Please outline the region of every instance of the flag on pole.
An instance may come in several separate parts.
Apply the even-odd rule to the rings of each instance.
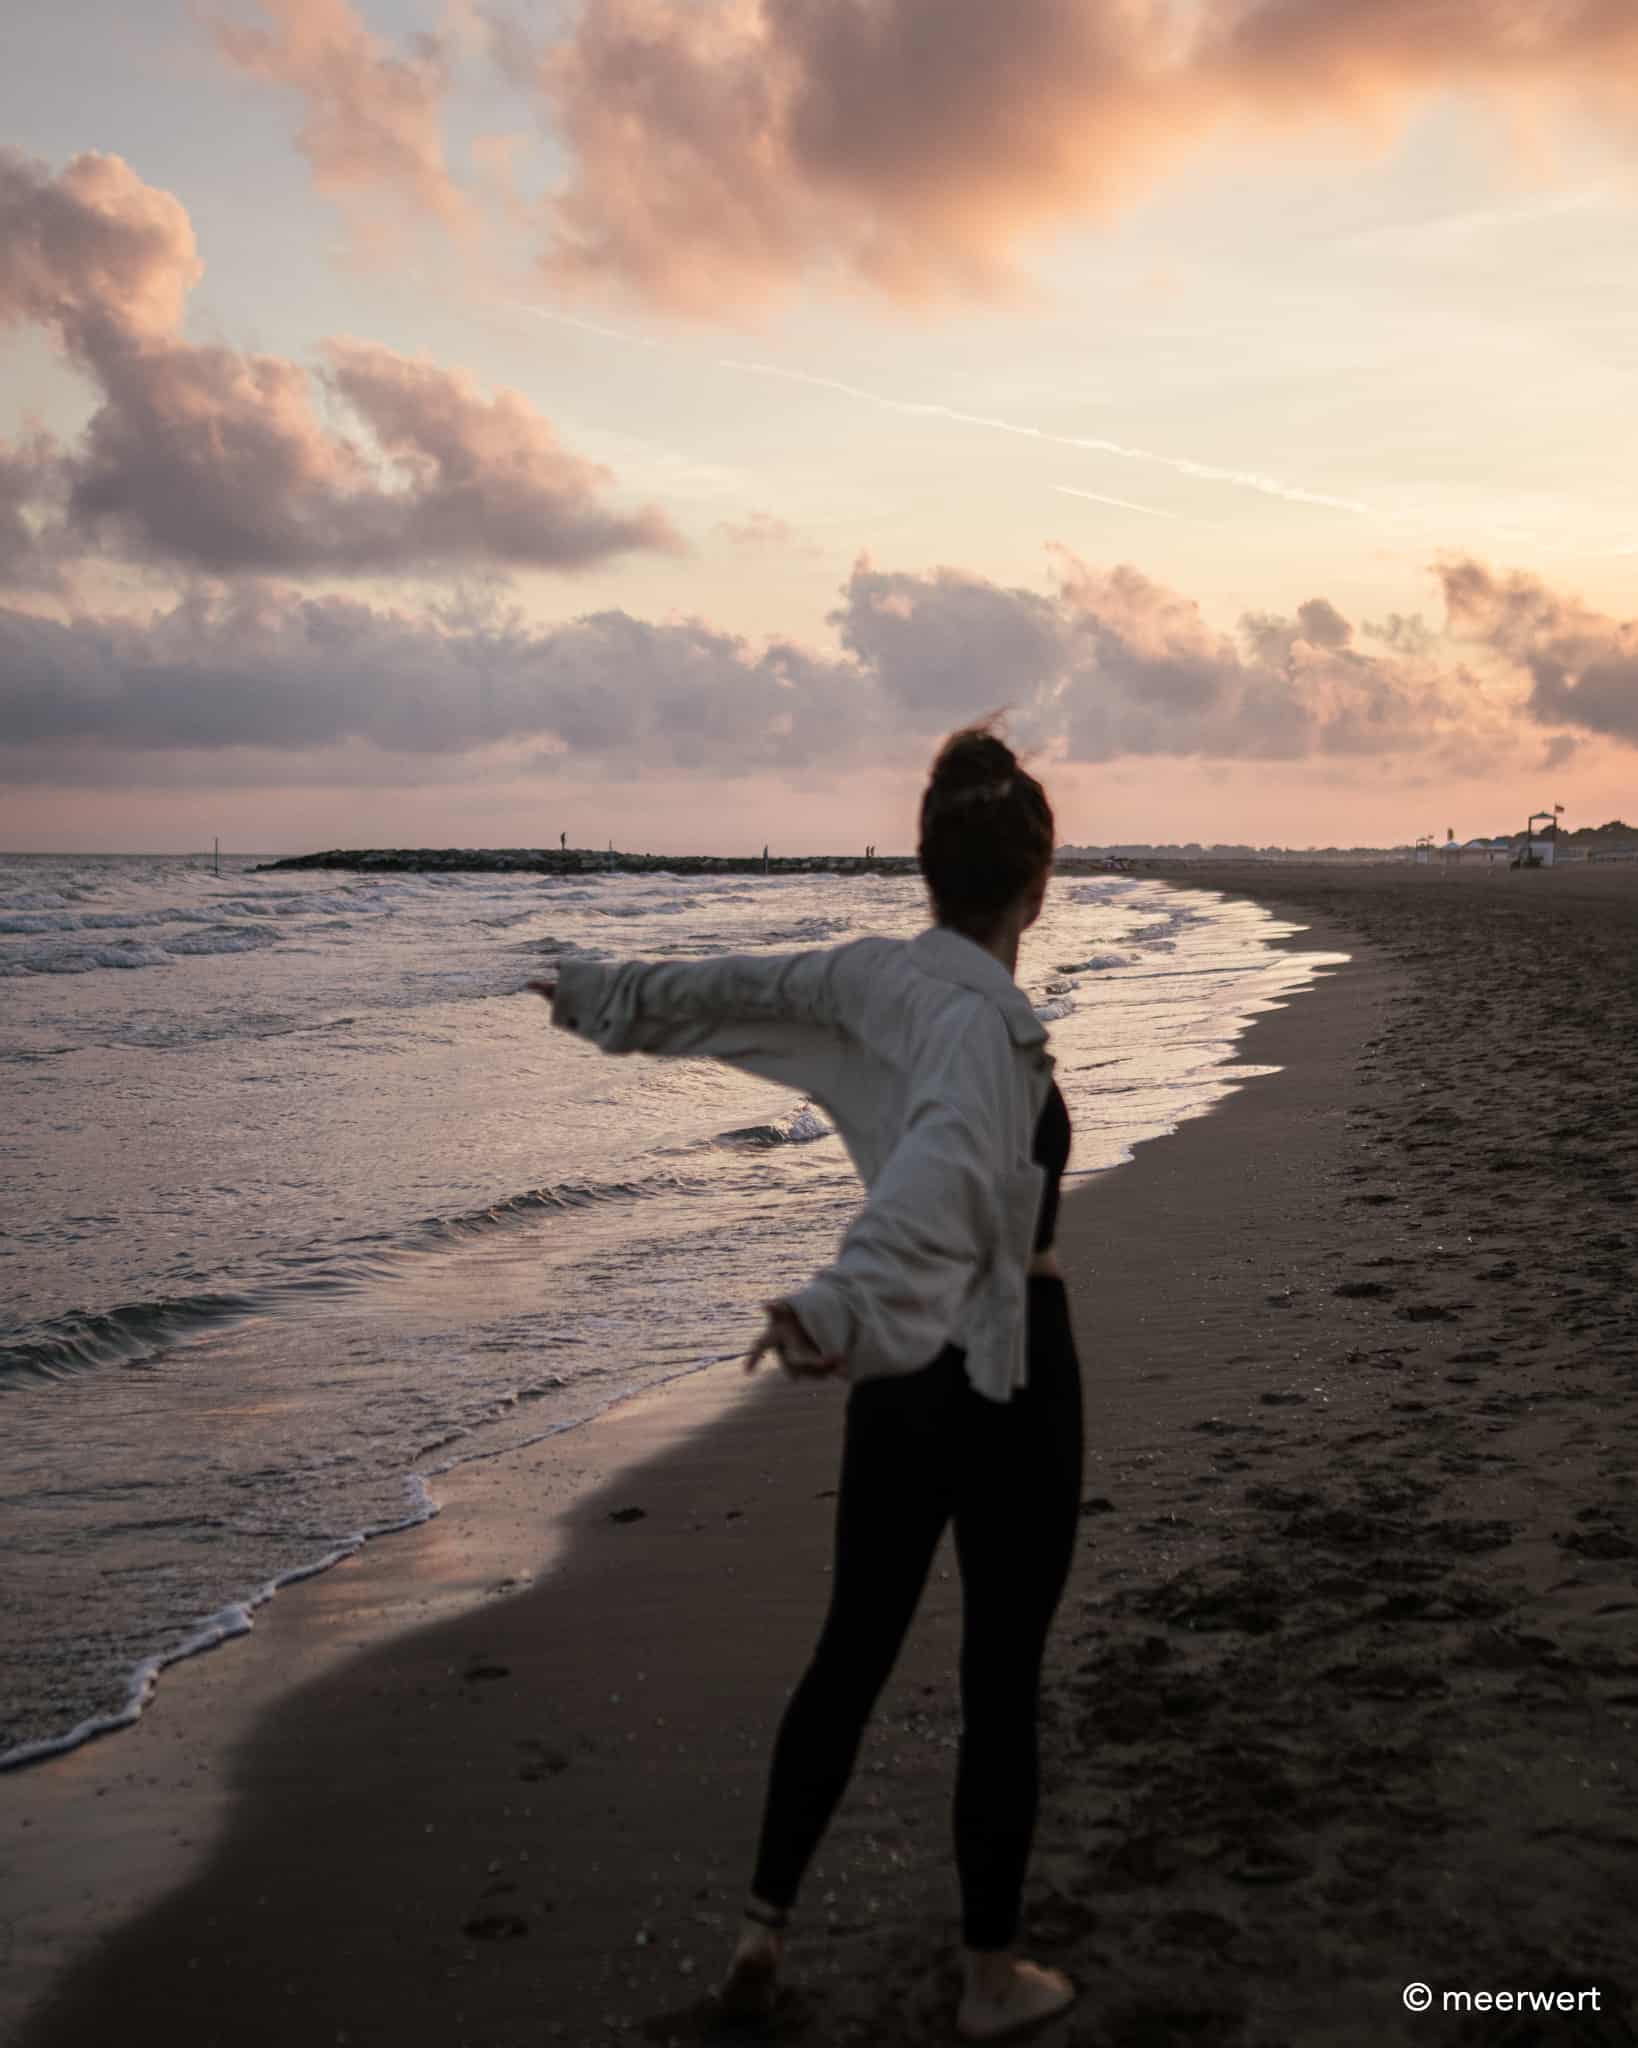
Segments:
[[[1564,806],[1560,804],[1555,804],[1554,808],[1555,814],[1562,814],[1564,810]]]

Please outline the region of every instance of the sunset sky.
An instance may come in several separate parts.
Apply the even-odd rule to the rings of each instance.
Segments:
[[[1638,815],[1638,8],[1615,0],[535,0],[63,0],[0,14],[0,844],[6,850],[302,850],[333,845],[605,845],[671,851],[911,849],[924,765],[943,731],[1005,704],[1070,840],[1380,843],[1503,830],[1558,802],[1569,826]]]

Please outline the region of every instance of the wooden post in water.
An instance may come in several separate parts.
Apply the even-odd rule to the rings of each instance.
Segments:
[[[214,843],[214,863],[215,873],[219,878],[220,870],[219,836]]]

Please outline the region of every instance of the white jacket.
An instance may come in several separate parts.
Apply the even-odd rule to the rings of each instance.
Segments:
[[[978,1392],[1001,1402],[1026,1383],[1026,1275],[1046,1172],[1031,1159],[1032,1138],[1056,1066],[1043,1024],[1006,968],[980,945],[947,927],[933,926],[911,940],[868,936],[834,948],[772,954],[738,954],[678,963],[562,961],[552,1020],[610,1052],[707,1057],[800,1091],[827,1111],[869,1191],[869,1202],[847,1230],[836,1260],[788,1300],[821,1354],[843,1356],[853,1381],[920,1370],[950,1341],[965,1349],[967,1375]]]

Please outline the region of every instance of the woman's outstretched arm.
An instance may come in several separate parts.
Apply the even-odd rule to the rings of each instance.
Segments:
[[[845,1377],[846,1360],[839,1354],[823,1354],[811,1341],[788,1300],[764,1303],[768,1319],[760,1338],[745,1359],[746,1372],[753,1372],[761,1357],[770,1350],[776,1354],[787,1373],[793,1377],[820,1377],[839,1372]],[[558,976],[549,975],[527,981],[526,989],[555,1004],[558,992]],[[635,1050],[634,1046],[619,1049]]]
[[[688,962],[596,962],[572,959],[560,962],[554,979],[529,983],[538,994],[551,991],[553,1022],[588,1039],[607,1052],[689,1053],[724,1024],[769,1019],[840,1028],[849,983],[857,971],[854,949],[871,941],[856,941],[842,947],[769,954],[724,955]]]

